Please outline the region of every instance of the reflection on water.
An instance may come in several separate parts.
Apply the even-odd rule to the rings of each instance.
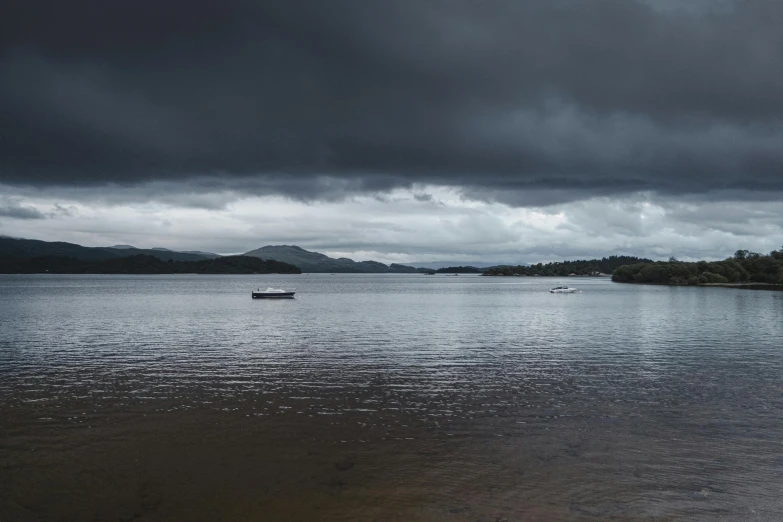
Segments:
[[[21,412],[40,411],[50,431],[84,422],[80,417],[55,415],[88,404],[91,417],[108,419],[122,411],[186,411],[239,412],[246,418],[307,418],[314,424],[337,417],[377,428],[383,439],[454,440],[448,462],[430,463],[421,487],[465,497],[461,504],[443,512],[455,520],[487,512],[532,514],[537,502],[565,510],[541,512],[570,518],[620,518],[637,517],[767,519],[782,513],[778,487],[783,474],[783,386],[783,294],[716,288],[679,288],[618,285],[603,279],[574,279],[582,294],[552,295],[545,290],[558,282],[544,278],[497,278],[307,274],[299,276],[0,276],[0,410],[27,419]],[[447,489],[465,472],[478,481],[490,468],[503,493]],[[262,286],[297,287],[297,299],[290,301],[251,301],[250,289]],[[337,427],[344,444],[363,442],[366,432]],[[19,438],[37,433],[22,421],[9,430]]]

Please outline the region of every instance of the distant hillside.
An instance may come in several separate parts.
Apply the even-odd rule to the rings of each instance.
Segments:
[[[0,237],[0,259],[22,259],[38,257],[65,257],[88,261],[96,261],[126,257],[132,254],[150,255],[164,261],[196,261],[212,258],[208,255],[176,252],[166,250],[138,249],[124,245],[118,245],[118,247],[85,247],[80,245],[64,242],[49,242],[37,240]]]
[[[411,266],[404,265],[393,263],[389,266],[391,273],[418,273],[419,271],[418,269]]]
[[[194,261],[164,261],[151,255],[132,255],[127,257],[107,259],[95,261],[62,257],[39,257],[27,259],[0,259],[0,273],[27,274],[43,273],[58,274],[174,274],[187,273],[210,274],[268,274],[272,273],[293,274],[302,273],[298,268],[289,264],[271,260],[262,260],[254,257],[242,256],[228,256],[215,259]]]
[[[266,246],[248,252],[244,255],[276,260],[291,264],[300,268],[303,272],[314,273],[417,273],[414,267],[396,264],[388,265],[374,261],[357,262],[347,258],[332,258],[320,253],[305,250],[297,246],[280,245],[278,246]]]
[[[166,252],[171,252],[189,254],[201,256],[205,258],[214,259],[222,256],[217,254],[209,252],[199,251],[176,251],[166,248],[158,247],[154,247],[150,250]],[[129,247],[132,248],[136,247]]]
[[[488,276],[564,276],[575,275],[579,276],[594,275],[610,275],[617,267],[639,263],[651,263],[652,261],[648,259],[626,256],[611,256],[607,258],[588,260],[583,260],[556,262],[544,264],[540,263],[527,266],[500,266],[487,269],[483,275]]]

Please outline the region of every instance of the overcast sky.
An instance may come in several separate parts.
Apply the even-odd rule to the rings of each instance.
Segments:
[[[742,248],[766,252],[783,244],[783,2],[772,0],[508,0],[281,1],[122,0],[6,0],[0,19],[0,234],[97,246],[121,243],[238,253],[269,244],[295,244],[332,255],[401,262],[447,259],[522,262],[626,253],[653,257],[720,258]]]

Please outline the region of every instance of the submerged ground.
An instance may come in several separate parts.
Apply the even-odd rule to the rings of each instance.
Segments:
[[[781,294],[724,289],[623,286],[599,279],[578,281],[582,295],[551,295],[545,290],[557,281],[463,277],[302,275],[259,278],[186,276],[141,277],[59,276],[3,277],[0,287],[0,520],[777,520],[783,511],[778,488],[783,475],[781,446],[783,301]],[[298,288],[295,301],[252,301],[248,290],[259,285]]]

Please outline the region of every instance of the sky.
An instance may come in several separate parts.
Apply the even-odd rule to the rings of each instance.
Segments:
[[[766,252],[783,246],[783,94],[783,3],[776,0],[394,0],[269,1],[135,0],[6,0],[0,20],[0,234],[97,246],[118,244],[238,254],[267,244],[294,244],[331,255],[402,263],[442,260],[532,262],[625,254],[657,258],[718,259],[743,249]]]

